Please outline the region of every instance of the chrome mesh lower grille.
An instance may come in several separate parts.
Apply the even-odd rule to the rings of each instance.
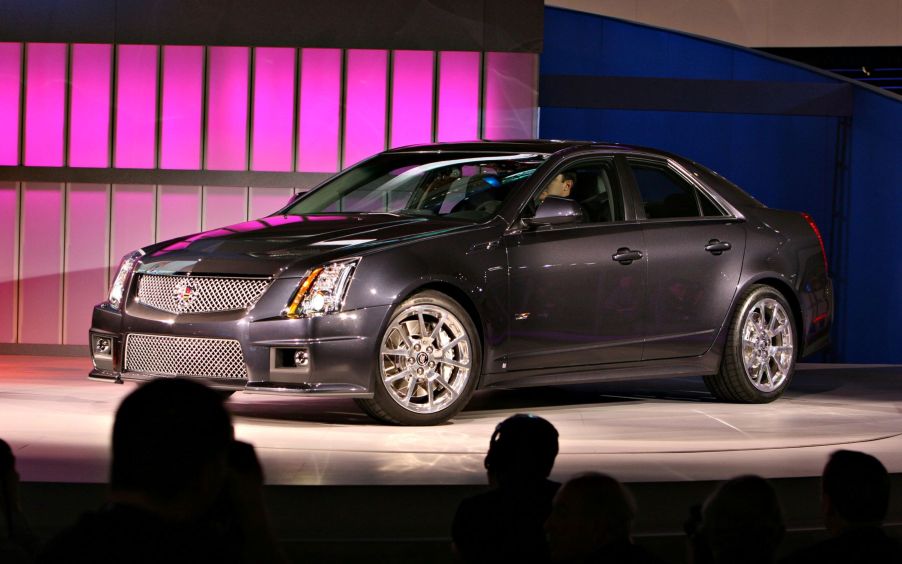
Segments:
[[[197,338],[140,334],[129,334],[126,339],[125,362],[125,371],[204,378],[248,378],[247,368],[239,341],[227,339]]]
[[[269,279],[263,278],[216,277],[200,276],[189,276],[142,274],[138,278],[137,301],[147,306],[175,314],[198,313],[239,310],[250,307],[262,296],[269,284]]]

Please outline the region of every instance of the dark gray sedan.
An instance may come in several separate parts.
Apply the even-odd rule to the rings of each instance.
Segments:
[[[832,288],[820,233],[808,214],[770,209],[706,167],[677,156],[646,148],[578,142],[528,141],[426,145],[389,150],[346,170],[269,217],[150,245],[124,257],[107,301],[95,306],[90,338],[94,367],[90,377],[114,381],[178,376],[201,379],[226,393],[234,391],[354,397],[365,411],[386,423],[436,424],[456,415],[477,388],[533,386],[635,378],[701,375],[716,398],[737,402],[769,402],[780,396],[790,382],[797,359],[827,345],[833,310]]]

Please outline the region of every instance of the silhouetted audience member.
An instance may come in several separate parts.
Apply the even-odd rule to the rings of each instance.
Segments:
[[[551,501],[560,484],[548,479],[558,452],[558,432],[550,422],[537,416],[517,414],[501,422],[494,431],[484,463],[492,490],[464,500],[457,509],[452,528],[454,551],[466,563],[491,562],[514,562],[531,563],[548,561],[548,551],[542,526],[551,511]]]
[[[21,509],[19,495],[19,476],[15,466],[15,459],[10,445],[0,438],[0,563],[9,564],[15,564],[31,562],[36,554],[38,543],[36,538],[32,533]]]
[[[690,518],[687,529],[690,539],[690,561],[695,564],[768,564],[775,561],[777,550],[785,533],[782,511],[774,489],[766,480],[757,476],[749,475],[735,478],[723,483],[706,500],[699,513]]]
[[[661,561],[631,540],[632,528],[637,512],[635,501],[629,491],[617,480],[607,475],[593,472],[580,475],[566,482],[555,495],[551,514],[545,525],[552,561],[558,563],[592,563],[655,564]]]
[[[283,558],[270,532],[262,498],[263,475],[252,446],[235,440],[230,416],[216,392],[200,383],[184,379],[159,379],[143,385],[124,399],[116,413],[112,439],[111,488],[109,504],[97,512],[89,513],[51,542],[39,561],[110,563],[281,562]]]
[[[862,452],[840,450],[833,453],[825,466],[822,477],[822,512],[825,525],[831,538],[795,553],[783,562],[795,564],[815,563],[820,564],[847,563],[865,564],[878,563],[902,563],[902,543],[887,535],[881,528],[888,510],[890,491],[890,480],[886,469],[878,459]]]

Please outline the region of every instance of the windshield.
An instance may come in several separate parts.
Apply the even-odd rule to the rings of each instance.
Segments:
[[[351,169],[315,190],[287,209],[284,214],[347,213],[397,213],[427,216],[438,216],[478,221],[492,217],[506,200],[544,163],[547,155],[525,154],[420,153],[391,153],[379,155]]]

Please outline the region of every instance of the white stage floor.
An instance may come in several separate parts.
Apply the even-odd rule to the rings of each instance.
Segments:
[[[256,445],[270,485],[449,485],[486,483],[482,462],[493,427],[502,419],[517,412],[532,412],[550,420],[561,433],[561,449],[553,475],[560,480],[583,470],[601,470],[628,482],[653,482],[717,480],[752,472],[769,478],[818,476],[829,453],[840,448],[866,451],[880,458],[891,472],[902,473],[902,366],[801,365],[787,394],[777,402],[764,405],[720,404],[708,396],[700,377],[477,393],[467,410],[446,425],[422,428],[390,427],[373,422],[349,400],[235,394],[228,404],[234,415],[238,437]],[[115,407],[136,384],[116,385],[86,380],[91,361],[81,358],[21,356],[0,356],[0,436],[12,445],[23,481],[105,483],[107,476],[109,438]]]

